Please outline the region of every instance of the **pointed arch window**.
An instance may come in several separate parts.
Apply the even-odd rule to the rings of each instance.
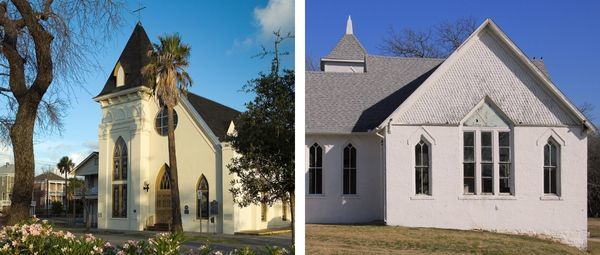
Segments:
[[[161,190],[168,190],[171,188],[170,177],[170,168],[167,166],[165,166],[165,171],[161,179],[160,185],[159,188]]]
[[[315,142],[309,149],[309,184],[309,194],[322,194],[322,148]]]
[[[123,67],[119,64],[118,64],[116,72],[116,85],[117,87],[121,87],[121,86],[125,85],[125,73]]]
[[[343,156],[343,194],[356,194],[356,177],[357,173],[356,168],[356,148],[352,144],[348,144],[344,149]]]
[[[113,180],[127,180],[127,158],[128,160],[127,146],[123,138],[119,136],[116,143],[114,148],[113,159]]]
[[[113,155],[113,185],[112,216],[118,218],[122,218],[127,217],[127,183],[128,161],[128,153],[127,146],[123,138],[120,136],[115,144]]]
[[[559,155],[560,149],[556,142],[551,139],[549,139],[547,143],[544,147],[544,193],[547,195],[559,195],[560,178],[559,177],[560,170],[559,166],[560,164]]]
[[[197,189],[197,218],[208,219],[209,217],[209,185],[207,180],[205,176],[203,175],[202,175],[199,181]]]
[[[431,195],[430,184],[431,177],[430,168],[430,156],[429,145],[422,139],[415,147],[415,189],[415,194],[426,195]]]

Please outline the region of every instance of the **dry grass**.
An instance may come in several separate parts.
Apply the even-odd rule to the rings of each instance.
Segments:
[[[547,240],[524,236],[501,234],[482,231],[467,231],[440,229],[381,226],[315,225],[308,224],[306,228],[306,254],[449,254],[587,254],[574,248]],[[600,252],[600,242],[590,242],[590,252]],[[600,220],[597,226],[600,230]]]

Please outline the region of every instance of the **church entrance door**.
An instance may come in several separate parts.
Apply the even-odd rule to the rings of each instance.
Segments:
[[[161,169],[157,177],[156,192],[155,214],[156,214],[155,224],[171,224],[172,217],[171,210],[171,197],[169,171],[169,167],[165,164]]]

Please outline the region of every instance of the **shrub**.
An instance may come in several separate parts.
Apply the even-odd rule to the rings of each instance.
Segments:
[[[54,215],[58,215],[63,213],[63,206],[62,202],[58,201],[53,201],[51,204],[51,213]]]
[[[128,240],[121,246],[114,246],[109,243],[95,237],[91,234],[87,234],[77,237],[70,232],[56,231],[45,220],[40,222],[36,218],[16,225],[3,227],[0,231],[0,254],[37,254],[60,255],[98,254],[109,255],[130,255],[159,254],[170,255],[181,254],[180,249],[181,244],[185,241],[182,234],[160,233],[148,240],[136,241]],[[286,255],[290,253],[283,248],[266,246],[265,251],[257,252],[248,247],[232,251],[228,255],[254,255],[258,254],[281,255]],[[194,250],[190,250],[187,254],[192,255],[224,255],[221,251],[214,250],[207,245],[204,245]]]

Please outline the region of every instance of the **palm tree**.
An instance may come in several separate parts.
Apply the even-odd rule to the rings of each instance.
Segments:
[[[182,226],[178,182],[178,177],[175,142],[173,109],[178,104],[180,93],[186,93],[188,87],[192,85],[191,79],[186,70],[189,65],[188,59],[190,55],[191,48],[186,44],[181,44],[181,38],[179,34],[172,34],[174,35],[159,36],[160,44],[153,44],[153,50],[149,51],[150,63],[143,68],[142,72],[153,89],[155,97],[159,100],[159,104],[167,109],[168,120],[167,124],[168,136],[169,170],[171,188],[172,226],[172,232],[182,232]]]
[[[70,173],[75,166],[75,165],[72,161],[68,156],[63,156],[65,157],[62,157],[57,165],[58,170],[59,169],[60,173],[65,175],[64,196],[65,200],[64,202],[67,213],[68,211],[67,195],[68,177],[68,173]]]

